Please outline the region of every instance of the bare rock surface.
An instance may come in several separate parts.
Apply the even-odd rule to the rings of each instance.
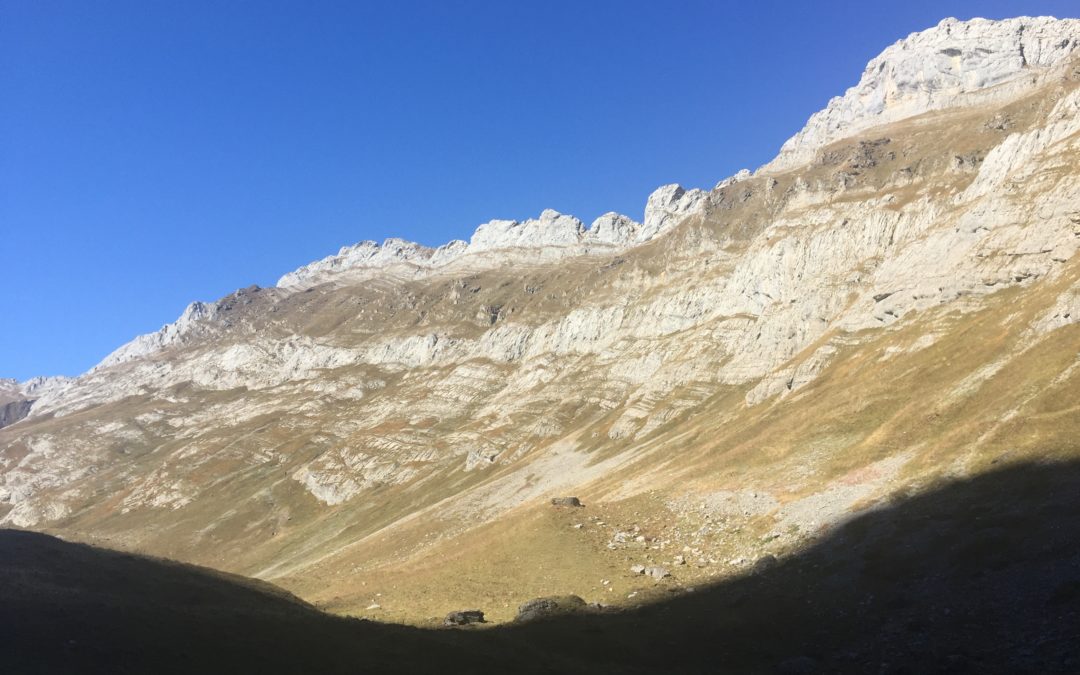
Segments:
[[[826,108],[811,117],[805,128],[785,143],[777,159],[765,167],[771,171],[786,169],[807,161],[824,145],[868,128],[943,108],[1005,100],[1031,85],[1031,81],[1050,69],[1067,61],[1080,46],[1080,20],[1045,17],[1019,17],[1000,21],[980,19],[962,22],[950,17],[933,28],[913,34],[891,46],[868,63],[859,83],[844,94],[831,100]]]

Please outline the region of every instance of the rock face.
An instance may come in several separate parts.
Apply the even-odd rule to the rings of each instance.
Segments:
[[[659,188],[649,196],[645,211],[645,217],[638,240],[643,241],[655,236],[663,230],[670,224],[688,216],[704,207],[706,194],[704,191],[695,189],[687,191],[677,184],[671,184]]]
[[[101,369],[150,355],[180,343],[191,334],[197,331],[202,324],[211,320],[217,315],[218,303],[205,303],[196,301],[189,304],[182,314],[175,322],[165,325],[157,332],[139,336],[108,355],[95,369]],[[245,291],[237,291],[237,295],[243,295]]]
[[[1080,56],[1074,48],[1076,21],[1020,19],[1006,22],[947,22],[886,49],[856,88],[818,114],[772,165],[754,175],[742,171],[707,191],[664,186],[649,196],[642,221],[607,213],[587,228],[573,217],[546,210],[537,220],[487,222],[470,239],[433,249],[397,240],[361,243],[290,273],[273,289],[248,288],[212,303],[193,303],[174,324],[127,344],[80,378],[50,385],[6,385],[10,402],[35,399],[25,418],[0,431],[0,525],[103,533],[144,550],[301,585],[326,577],[329,585],[427,551],[467,573],[471,560],[449,547],[457,536],[501,525],[502,543],[526,536],[537,521],[582,538],[605,527],[572,528],[566,511],[548,506],[551,495],[588,494],[590,515],[619,500],[647,499],[651,491],[712,506],[718,517],[769,521],[770,529],[816,531],[888,491],[938,479],[918,472],[964,472],[1000,460],[1070,452],[1080,366],[1076,361],[1080,278]],[[717,553],[715,560],[758,560],[769,552],[755,549]],[[619,546],[651,547],[655,532],[636,532]],[[524,597],[557,591],[540,583]]]
[[[963,22],[949,17],[932,29],[913,34],[890,47],[868,64],[858,84],[840,97],[833,98],[825,109],[812,116],[804,129],[785,143],[778,157],[765,168],[771,171],[784,170],[808,161],[818,149],[836,140],[866,129],[943,108],[1005,100],[1031,85],[1032,80],[1071,59],[1080,43],[1080,20],[1060,20],[1048,17],[1022,17],[1000,21],[979,19]]]
[[[21,383],[11,379],[0,379],[0,428],[14,424],[28,415],[38,397],[46,393],[59,391],[70,383],[70,379],[65,377],[36,377]]]
[[[29,412],[34,402],[32,398],[13,401],[5,404],[0,404],[0,428],[10,425],[24,418]]]

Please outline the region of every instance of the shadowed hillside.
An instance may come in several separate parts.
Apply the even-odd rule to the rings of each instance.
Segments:
[[[201,568],[73,544],[33,532],[0,531],[0,653],[7,673],[275,672],[882,672],[886,673],[967,672],[1077,672],[1080,664],[1080,463],[1017,466],[935,488],[869,512],[812,542],[805,551],[746,575],[631,611],[573,616],[485,630],[425,630],[327,616],[271,585]]]

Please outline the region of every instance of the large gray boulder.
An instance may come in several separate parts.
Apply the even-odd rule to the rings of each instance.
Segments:
[[[520,605],[515,621],[522,622],[553,616],[579,612],[587,609],[587,604],[581,597],[574,595],[552,596],[533,599]]]

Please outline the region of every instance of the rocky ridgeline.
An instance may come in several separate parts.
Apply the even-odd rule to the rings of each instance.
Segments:
[[[460,271],[455,262],[473,269],[513,263],[551,262],[566,257],[616,251],[648,241],[685,217],[701,209],[707,193],[699,189],[687,190],[673,183],[657,189],[648,199],[643,224],[615,212],[604,213],[588,228],[577,218],[547,209],[538,218],[523,221],[493,220],[479,226],[469,241],[455,240],[435,249],[394,237],[381,243],[366,241],[341,248],[337,254],[306,265],[281,277],[276,287],[290,291],[299,291],[324,283],[343,285],[381,276],[423,277],[437,271]],[[192,342],[193,336],[213,331],[212,321],[220,316],[221,305],[236,296],[244,296],[262,288],[241,289],[221,302],[192,302],[177,320],[152,333],[139,336],[109,354],[91,372],[154,354],[166,348]],[[750,175],[745,170],[728,182]]]
[[[455,240],[437,248],[430,248],[415,243],[393,238],[381,243],[367,241],[342,248],[338,254],[312,263],[283,276],[277,287],[297,290],[328,282],[341,283],[355,281],[365,275],[395,271],[418,277],[464,260],[484,265],[493,263],[476,260],[484,253],[498,253],[496,264],[503,264],[517,253],[526,254],[531,261],[550,261],[565,257],[634,246],[656,237],[668,227],[701,207],[706,193],[700,190],[687,190],[674,184],[658,188],[647,200],[643,224],[615,212],[604,213],[587,228],[578,218],[547,209],[538,218],[523,220],[493,220],[479,226],[469,241]]]
[[[761,169],[766,172],[786,171],[806,163],[824,146],[869,128],[945,108],[1007,100],[1034,86],[1040,78],[1070,58],[1080,44],[1080,20],[1022,17],[1000,21],[946,19],[932,29],[913,34],[891,46],[868,64],[859,83],[810,118],[806,126],[784,144],[777,158]],[[435,249],[393,237],[381,243],[366,241],[342,248],[337,254],[309,264],[279,278],[278,288],[300,290],[324,283],[349,283],[385,273],[421,277],[456,263],[505,264],[519,254],[529,261],[544,261],[633,246],[650,240],[705,205],[707,193],[673,184],[660,187],[648,197],[642,224],[613,211],[598,217],[588,229],[580,219],[548,209],[537,218],[524,220],[493,220],[478,227],[468,243],[457,239]],[[177,321],[152,334],[140,336],[109,355],[98,367],[106,367],[156,352],[178,342],[198,321],[214,317],[214,303],[193,302]],[[753,175],[744,170],[716,185],[720,190]],[[497,255],[494,262],[482,258],[484,253]]]
[[[932,29],[914,33],[891,46],[869,62],[859,82],[842,96],[833,98],[825,109],[813,115],[804,128],[784,144],[777,158],[763,168],[771,172],[791,169],[811,160],[816,152],[827,144],[869,128],[945,108],[983,104],[1007,99],[1032,86],[1041,75],[1068,60],[1080,44],[1080,20],[1061,20],[1050,17],[1020,17],[998,21],[975,19],[965,22],[949,17]]]

